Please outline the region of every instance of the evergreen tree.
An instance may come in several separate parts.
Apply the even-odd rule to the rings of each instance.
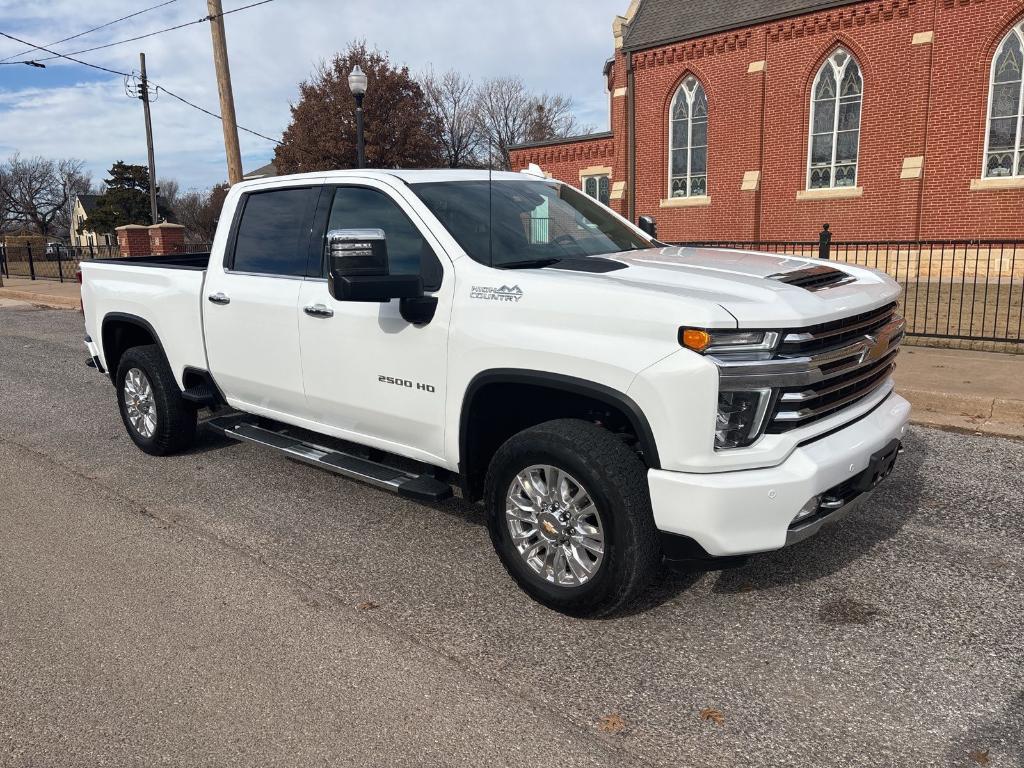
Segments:
[[[97,200],[96,207],[81,227],[99,233],[112,233],[116,227],[131,224],[148,225],[152,223],[150,216],[149,175],[148,170],[145,166],[127,164],[122,161],[116,161],[109,171],[109,178],[105,179],[105,191]],[[158,200],[158,215],[163,219],[168,219],[170,213]]]

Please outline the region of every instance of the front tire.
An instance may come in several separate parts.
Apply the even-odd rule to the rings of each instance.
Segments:
[[[120,359],[116,376],[117,397],[122,420],[130,437],[140,449],[148,454],[162,456],[183,451],[193,443],[196,434],[197,410],[194,405],[184,400],[167,362],[158,346],[147,345],[128,349]]]
[[[567,419],[543,423],[518,433],[503,444],[494,455],[487,474],[484,493],[490,537],[506,570],[531,597],[552,609],[575,616],[600,616],[614,612],[639,597],[656,571],[661,555],[650,502],[645,467],[633,451],[611,433],[585,421]]]

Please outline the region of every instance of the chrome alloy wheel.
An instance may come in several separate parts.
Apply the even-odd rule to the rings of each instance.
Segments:
[[[152,438],[156,430],[156,407],[152,387],[145,373],[140,368],[132,368],[125,374],[124,387],[124,399],[126,411],[131,425],[140,436],[147,439]]]
[[[559,468],[548,465],[533,465],[522,470],[511,483],[506,497],[506,519],[512,542],[520,556],[535,573],[552,584],[567,587],[578,587],[590,581],[596,574],[603,560],[605,543],[602,521],[596,505],[586,489],[573,477]]]

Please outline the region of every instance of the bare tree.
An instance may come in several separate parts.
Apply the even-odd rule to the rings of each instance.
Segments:
[[[591,132],[592,129],[580,127],[572,113],[573,104],[570,98],[562,95],[531,94],[519,77],[499,77],[482,82],[477,92],[476,116],[479,129],[494,166],[506,169],[510,167],[509,147],[516,144]]]
[[[419,79],[429,108],[432,112],[440,128],[440,139],[444,161],[449,168],[476,167],[481,164],[481,147],[485,142],[477,116],[477,94],[472,80],[451,69],[439,75],[428,69]]]
[[[478,124],[488,146],[488,156],[492,165],[502,168],[510,168],[508,149],[511,145],[524,141],[530,121],[530,110],[531,98],[521,79],[517,77],[501,77],[488,80],[481,84],[478,93],[476,113]]]
[[[564,137],[592,132],[592,128],[580,126],[572,112],[573,104],[571,98],[559,94],[551,95],[545,93],[535,97],[531,106],[531,115],[527,130],[526,141],[541,141],[557,137]]]
[[[177,196],[175,203],[175,211],[178,222],[184,226],[186,241],[193,244],[212,243],[223,202],[228,190],[227,184],[220,184],[208,191],[190,190]]]
[[[69,203],[74,195],[88,192],[91,186],[91,177],[84,169],[84,161],[72,159],[55,160],[39,157],[23,158],[16,153],[4,163],[0,172],[2,179],[0,183],[0,209],[6,209],[6,215],[10,222],[35,231],[44,236],[67,233],[69,226]]]
[[[180,196],[180,186],[177,180],[169,178],[159,178],[157,182],[157,194],[159,199],[163,201],[166,206],[173,211],[175,208]]]

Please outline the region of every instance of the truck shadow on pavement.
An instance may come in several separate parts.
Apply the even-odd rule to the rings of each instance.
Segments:
[[[906,522],[916,515],[921,497],[921,469],[926,457],[926,447],[911,430],[905,440],[906,451],[900,458],[893,476],[877,491],[869,503],[849,519],[823,528],[813,537],[796,545],[773,552],[753,555],[744,563],[739,564],[734,560],[723,560],[722,567],[716,567],[713,560],[710,564],[665,564],[641,599],[608,618],[618,618],[645,613],[673,600],[706,576],[718,572],[713,591],[720,594],[738,594],[810,582],[836,573],[870,552],[879,544],[895,537]],[[458,495],[446,502],[426,505],[467,525],[486,526],[483,506],[467,502]],[[823,616],[823,620],[832,623],[865,623],[874,617],[871,607],[851,601],[838,601],[831,616]]]
[[[898,461],[893,475],[877,489],[869,502],[850,517],[833,525],[824,526],[817,534],[798,544],[775,551],[751,556],[747,564],[739,568],[722,571],[713,589],[720,594],[737,593],[769,589],[810,582],[835,574],[860,558],[867,555],[880,544],[895,537],[906,523],[918,512],[924,494],[922,468],[926,458],[926,445],[910,430],[904,441],[905,451]]]

